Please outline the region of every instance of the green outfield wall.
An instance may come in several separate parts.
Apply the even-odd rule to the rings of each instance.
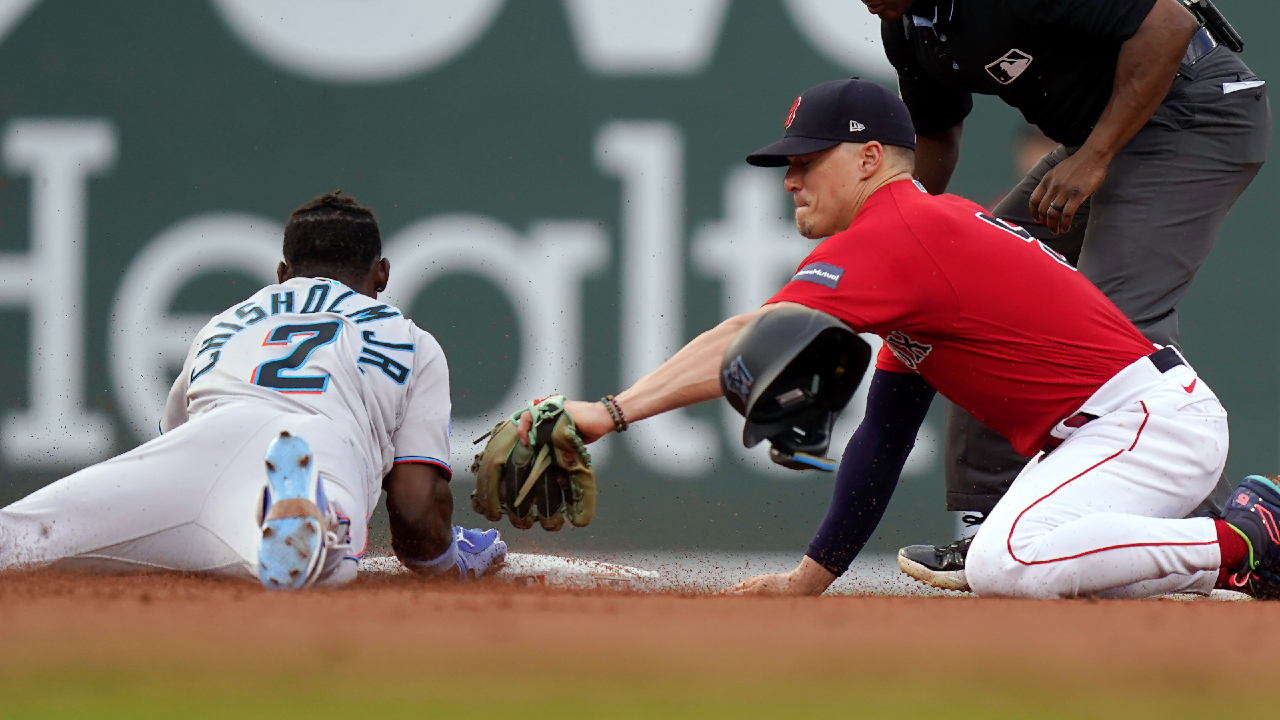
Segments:
[[[470,440],[531,396],[557,391],[593,399],[624,387],[720,319],[766,300],[812,245],[794,233],[779,171],[748,168],[741,157],[778,136],[792,99],[805,87],[849,74],[893,82],[878,45],[878,27],[857,0],[368,0],[128,0],[0,0],[0,503],[152,438],[164,395],[196,327],[273,278],[281,228],[290,208],[323,191],[341,188],[376,209],[393,266],[389,296],[443,343],[452,369],[455,492],[461,500],[470,489]],[[739,443],[740,424],[722,402],[646,422],[598,448],[601,506],[592,527],[552,535],[530,530],[515,541],[524,547],[801,550],[826,506],[830,477],[782,471]],[[1182,310],[1186,353],[1232,413],[1231,475],[1280,472],[1277,294],[1280,242],[1274,227],[1280,172],[1268,165],[1241,200]],[[942,509],[939,412],[936,406],[872,547],[952,537],[955,520]],[[984,204],[1014,183],[1013,145],[1023,121],[996,100],[978,99],[952,190]],[[1221,6],[1247,39],[1245,58],[1264,79],[1280,77],[1279,11],[1263,0],[1222,0]],[[843,438],[856,426],[861,395],[841,424]],[[479,521],[462,502],[458,519]]]

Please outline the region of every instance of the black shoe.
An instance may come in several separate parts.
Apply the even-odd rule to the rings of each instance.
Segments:
[[[967,553],[974,537],[970,536],[940,547],[929,545],[912,545],[901,549],[898,554],[898,563],[902,571],[913,578],[926,584],[943,589],[959,591],[970,591],[965,574],[965,564]]]
[[[1250,546],[1250,553],[1232,575],[1231,584],[1259,599],[1280,599],[1280,487],[1273,481],[1257,475],[1252,475],[1245,478],[1233,493],[1223,513],[1223,520],[1244,535]]]

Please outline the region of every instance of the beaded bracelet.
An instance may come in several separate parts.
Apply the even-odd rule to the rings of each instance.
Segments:
[[[613,395],[608,395],[600,400],[600,401],[606,408],[610,415],[618,432],[623,432],[627,430],[629,424],[619,404]]]

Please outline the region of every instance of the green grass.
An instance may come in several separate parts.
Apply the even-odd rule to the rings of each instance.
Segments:
[[[524,667],[451,667],[445,678],[424,669],[348,666],[338,660],[299,659],[299,664],[274,674],[249,672],[247,667],[89,668],[70,667],[12,668],[0,680],[0,717],[97,719],[266,718],[277,720],[332,718],[519,718],[531,720],[577,718],[661,718],[674,720],[716,718],[945,718],[949,720],[1021,718],[1197,718],[1263,716],[1269,710],[1260,694],[1228,700],[1223,693],[1162,683],[1107,682],[1075,678],[993,677],[986,682],[951,682],[935,673],[880,679],[832,676],[820,681],[808,675],[778,676],[766,680],[678,676],[661,670],[651,673],[604,672],[576,679],[568,672],[540,663],[532,651]]]

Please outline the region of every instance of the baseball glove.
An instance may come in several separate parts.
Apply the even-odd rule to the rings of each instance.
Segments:
[[[516,528],[529,529],[536,519],[548,531],[559,530],[566,519],[574,526],[586,526],[593,517],[597,492],[589,454],[576,429],[573,419],[564,410],[565,396],[558,395],[530,403],[527,409],[531,413],[533,422],[527,447],[516,434],[522,409],[474,442],[489,438],[483,450],[476,457],[470,469],[476,478],[476,487],[471,496],[473,510],[495,522],[505,513]]]

